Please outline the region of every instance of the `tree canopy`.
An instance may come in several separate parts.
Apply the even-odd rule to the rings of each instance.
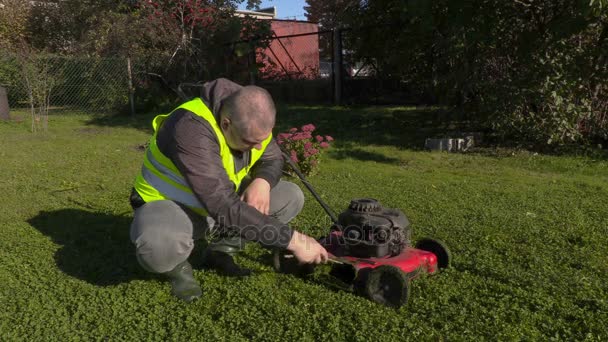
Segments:
[[[231,47],[226,44],[245,38],[249,35],[264,36],[268,31],[268,26],[251,20],[235,18],[233,12],[244,0],[118,0],[84,1],[73,0],[28,2],[17,0],[3,0],[4,8],[0,12],[0,43],[9,50],[17,50],[22,48],[21,44],[27,44],[27,48],[52,54],[110,57],[122,56],[140,60],[146,69],[161,73],[167,78],[181,81],[198,80],[218,72],[211,69],[222,65],[218,60]],[[246,0],[248,8],[259,6],[260,0]]]

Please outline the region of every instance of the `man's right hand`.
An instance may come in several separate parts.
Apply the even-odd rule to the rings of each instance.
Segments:
[[[323,246],[322,246],[314,239],[295,230],[287,248],[287,250],[294,254],[300,263],[313,264],[318,264],[327,262],[328,258],[328,253]]]

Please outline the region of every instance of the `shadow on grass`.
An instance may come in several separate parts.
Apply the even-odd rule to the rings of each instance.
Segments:
[[[152,123],[153,118],[158,114],[152,114],[139,114],[135,116],[121,115],[101,115],[93,117],[93,118],[85,123],[88,125],[96,126],[113,127],[126,127],[135,129],[153,134]]]
[[[395,164],[400,162],[400,160],[396,158],[388,157],[386,155],[379,153],[369,152],[359,148],[349,148],[347,149],[343,149],[332,151],[331,150],[329,154],[334,158],[338,160],[348,159],[349,158],[358,160],[363,161],[372,161],[380,163],[391,164]]]
[[[118,284],[136,279],[149,279],[155,276],[143,270],[138,264],[135,257],[135,249],[129,238],[129,229],[131,222],[131,218],[126,216],[117,216],[99,212],[93,212],[77,209],[63,209],[54,211],[43,211],[27,221],[45,235],[50,237],[53,242],[62,246],[55,254],[55,261],[59,269],[69,275],[95,285],[106,286]]]
[[[457,120],[444,109],[435,108],[389,107],[376,106],[370,107],[303,107],[291,106],[280,108],[278,114],[276,132],[284,132],[293,127],[298,127],[311,123],[317,127],[315,134],[332,136],[335,140],[334,146],[349,149],[352,158],[363,160],[373,160],[381,162],[395,162],[393,158],[382,156],[373,156],[362,150],[356,148],[356,146],[375,145],[385,145],[408,149],[418,150],[423,149],[425,139],[462,127],[466,124]]]
[[[291,106],[279,105],[277,112],[277,124],[274,131],[275,135],[292,127],[299,127],[305,124],[312,123],[318,128],[315,134],[330,135],[336,139],[336,147],[355,145],[359,146],[370,145],[388,145],[417,150],[423,148],[425,139],[440,134],[465,126],[466,122],[460,121],[444,109],[425,107],[418,108],[412,107],[379,106],[361,107],[298,106]],[[88,125],[112,127],[128,127],[152,133],[151,122],[155,115],[152,113],[133,117],[125,116],[100,116],[87,121]],[[360,158],[367,159],[359,153]],[[382,162],[393,162],[390,160]]]
[[[297,278],[304,282],[315,285],[319,285],[328,290],[338,293],[346,292],[364,297],[362,290],[363,283],[367,277],[371,269],[362,269],[359,274],[356,282],[354,278],[355,274],[349,271],[353,268],[347,267],[342,267],[331,263],[320,265],[304,265],[292,270],[292,272],[285,272],[271,271],[284,276],[292,276]],[[245,255],[243,256],[251,261],[267,265],[274,265],[273,253],[269,252],[256,257],[249,257]]]

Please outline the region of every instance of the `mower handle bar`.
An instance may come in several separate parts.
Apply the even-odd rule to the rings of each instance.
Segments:
[[[294,171],[298,177],[325,211],[329,216],[333,223],[337,225],[338,224],[338,220],[335,214],[325,202],[321,198],[316,192],[310,183],[306,180],[304,176],[299,169],[291,159],[290,157],[282,147],[280,147],[283,156],[285,160],[290,166]]]

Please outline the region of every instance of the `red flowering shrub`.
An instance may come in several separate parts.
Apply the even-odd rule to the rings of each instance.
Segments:
[[[314,175],[318,170],[322,151],[330,146],[330,142],[334,139],[330,136],[312,135],[316,127],[312,124],[308,124],[299,128],[291,128],[288,132],[280,133],[277,137],[278,144],[289,154],[292,161],[296,164],[303,174],[307,176]],[[290,166],[286,162],[285,167],[285,171],[291,175],[295,175]]]

